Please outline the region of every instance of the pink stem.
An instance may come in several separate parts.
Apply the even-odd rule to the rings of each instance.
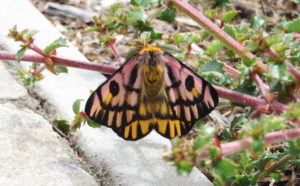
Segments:
[[[297,80],[299,83],[300,81],[300,73],[296,70],[292,64],[288,63],[288,66],[289,70]]]
[[[256,83],[260,88],[262,94],[265,98],[268,94],[268,90],[269,92],[267,85],[264,84],[262,80],[257,73],[254,73],[252,76],[252,77],[255,81]]]
[[[177,6],[179,9],[183,11],[189,16],[202,26],[211,34],[224,43],[229,49],[233,50],[236,54],[240,55],[243,59],[248,60],[249,60],[255,57],[252,53],[248,52],[245,52],[245,48],[239,43],[221,29],[211,21],[202,14],[196,9],[187,3],[181,0],[172,0],[172,1],[176,7]],[[257,60],[257,65],[263,70],[267,72],[268,68],[261,60]]]
[[[63,66],[67,66],[72,67],[84,69],[101,72],[108,74],[112,74],[119,68],[108,65],[100,65],[100,64],[83,61],[68,59],[56,56],[52,56],[51,58],[55,63],[55,65]],[[22,57],[22,61],[33,62],[37,62],[46,64],[45,60],[43,56],[27,54],[26,54]],[[15,53],[6,52],[0,51],[0,59],[3,60],[15,60]]]
[[[226,64],[224,64],[224,69],[236,77],[239,77],[240,76],[241,72],[230,66]]]
[[[36,46],[33,42],[34,41],[30,41],[23,39],[25,38],[21,38],[20,41],[24,43],[29,43],[28,48],[34,51],[43,56],[46,56],[43,51],[43,50]]]
[[[300,33],[296,34],[294,34],[293,38],[295,39],[300,38]]]
[[[269,133],[265,135],[264,142],[267,143],[274,143],[286,141],[290,139],[300,137],[300,128],[295,128],[297,129],[291,129],[284,131],[278,131]],[[246,137],[245,139],[227,143],[225,144],[221,144],[221,146],[222,152],[224,156],[227,156],[234,153],[239,152],[245,149],[249,148],[252,143],[252,137]]]
[[[111,43],[113,44],[110,44],[110,46],[114,55],[116,59],[119,63],[121,66],[124,62],[124,61],[121,57],[119,51],[116,46],[115,43]]]
[[[48,67],[44,64],[40,66],[36,69],[35,70],[33,73],[35,75],[42,73],[42,72]]]

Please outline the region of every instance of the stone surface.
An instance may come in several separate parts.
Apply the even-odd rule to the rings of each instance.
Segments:
[[[2,61],[0,61],[0,99],[14,99],[21,98],[25,96],[26,96],[26,90],[22,85],[18,84],[14,78],[9,74],[2,63]]]
[[[82,169],[80,163],[74,159],[76,159],[73,153],[65,141],[52,131],[50,124],[40,116],[27,109],[19,109],[10,103],[3,104],[0,104],[0,153],[0,185],[8,185],[12,186],[27,185],[62,185],[67,186],[80,185],[98,185],[92,176]]]

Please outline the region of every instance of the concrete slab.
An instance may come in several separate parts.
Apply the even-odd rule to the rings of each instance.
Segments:
[[[27,95],[27,92],[25,88],[21,85],[17,83],[15,79],[11,76],[5,68],[1,61],[0,62],[0,88],[1,86],[0,95],[0,99],[14,99],[21,98]]]
[[[85,156],[90,164],[102,175],[108,174],[112,175],[113,179],[110,177],[107,181],[104,175],[103,185],[116,185],[116,184],[129,185],[212,185],[204,175],[196,168],[190,176],[177,176],[174,168],[161,160],[162,154],[165,146],[169,146],[170,142],[157,134],[153,133],[138,142],[127,142],[116,136],[111,130],[104,127],[98,129],[94,129],[85,125],[76,134],[76,140],[77,144],[83,151]],[[63,114],[66,119],[72,119],[73,115],[71,107],[74,100],[79,98],[87,100],[90,90],[94,90],[105,79],[99,73],[83,70],[69,68],[69,75],[63,75],[55,76],[51,74],[46,74],[46,78],[36,85],[36,93],[41,97],[54,105],[59,112]],[[38,46],[42,47],[59,37],[60,33],[26,0],[2,0],[0,8],[0,39],[10,51],[17,51],[19,45],[5,37],[9,28],[16,24],[20,28],[27,28],[36,29],[40,31],[35,42]],[[80,52],[73,47],[68,48],[63,48],[58,50],[58,55],[81,60],[85,59]]]
[[[98,185],[94,178],[81,168],[81,166],[65,141],[52,131],[51,126],[47,121],[40,116],[27,109],[21,110],[9,102],[5,104],[0,104],[0,172],[0,185],[8,185],[12,186],[27,185],[59,185],[70,186],[77,185],[81,186],[86,185]]]

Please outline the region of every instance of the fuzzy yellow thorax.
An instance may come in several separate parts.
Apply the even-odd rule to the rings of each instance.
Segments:
[[[145,52],[151,52],[158,51],[162,53],[163,51],[162,52],[161,48],[150,45],[148,45],[140,51],[139,54],[141,54]]]

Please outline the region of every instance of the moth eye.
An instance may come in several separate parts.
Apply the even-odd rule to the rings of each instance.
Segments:
[[[116,96],[119,92],[119,86],[117,82],[113,80],[112,82],[111,80],[109,87],[110,93],[114,96]]]
[[[186,78],[185,83],[186,88],[188,91],[192,91],[192,90],[194,87],[194,80],[193,76],[190,75]]]

